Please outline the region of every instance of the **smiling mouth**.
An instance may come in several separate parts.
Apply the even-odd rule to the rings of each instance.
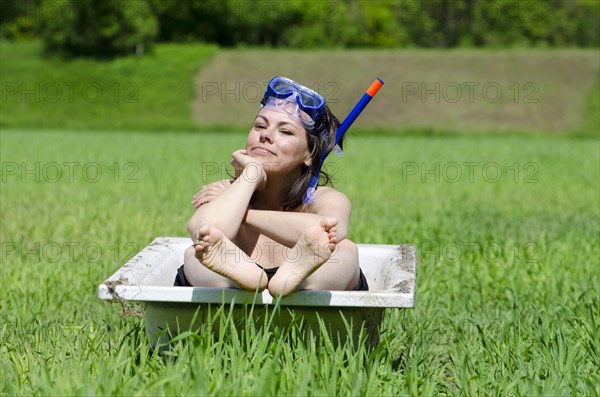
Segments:
[[[272,155],[276,155],[274,153],[267,149],[263,147],[254,147],[252,150],[252,151],[260,153],[268,154]]]

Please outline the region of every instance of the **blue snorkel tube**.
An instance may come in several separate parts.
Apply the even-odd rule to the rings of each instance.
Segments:
[[[349,114],[340,125],[337,130],[335,143],[334,147],[338,145],[344,135],[382,86],[385,83],[379,78],[377,78],[354,107]],[[303,198],[304,205],[314,201],[316,188],[318,183],[320,172],[323,164],[330,152],[324,152],[321,157],[319,166],[315,174],[312,179],[309,187]]]

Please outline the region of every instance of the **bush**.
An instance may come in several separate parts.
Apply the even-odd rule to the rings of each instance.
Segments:
[[[155,40],[157,33],[157,20],[151,12],[146,1],[140,0],[82,0],[75,2],[67,0],[63,0],[57,4],[56,0],[44,0],[41,5],[40,13],[41,17],[41,33],[46,53],[57,53],[67,56],[87,56],[105,58],[128,54],[142,55],[149,45]]]
[[[70,55],[110,56],[135,52],[143,53],[144,47],[156,40],[163,42],[205,42],[227,47],[240,45],[305,48],[320,47],[385,47],[389,48],[410,47],[438,48],[467,47],[598,47],[600,43],[600,3],[596,0],[427,0],[377,1],[331,0],[325,1],[303,0],[278,1],[268,0],[225,0],[219,1],[185,0],[0,0],[0,35],[19,40],[41,35],[48,51],[58,51]]]
[[[40,6],[41,0],[4,0],[0,2],[0,37],[16,40],[30,40],[36,38],[38,34],[38,22],[39,18],[35,18]]]

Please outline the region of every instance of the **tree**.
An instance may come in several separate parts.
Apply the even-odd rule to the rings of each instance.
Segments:
[[[41,21],[41,31],[46,53],[57,53],[68,56],[87,56],[105,58],[134,53],[141,56],[148,46],[155,40],[157,33],[157,24],[156,19],[149,9],[147,2],[143,0],[63,0],[59,2],[55,0],[44,0],[41,5],[40,11]]]

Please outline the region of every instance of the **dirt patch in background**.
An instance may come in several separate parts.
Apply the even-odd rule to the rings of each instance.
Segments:
[[[595,50],[537,50],[479,51],[462,50],[452,51],[414,51],[324,50],[310,51],[288,50],[222,50],[195,77],[196,94],[193,106],[193,119],[201,126],[227,125],[248,129],[257,111],[260,99],[268,81],[273,75],[283,75],[319,91],[327,100],[336,115],[342,120],[375,77],[385,80],[385,85],[372,103],[355,123],[356,127],[379,127],[396,129],[421,128],[461,131],[509,131],[560,132],[576,129],[584,120],[586,94],[595,83],[599,70],[599,59]]]

